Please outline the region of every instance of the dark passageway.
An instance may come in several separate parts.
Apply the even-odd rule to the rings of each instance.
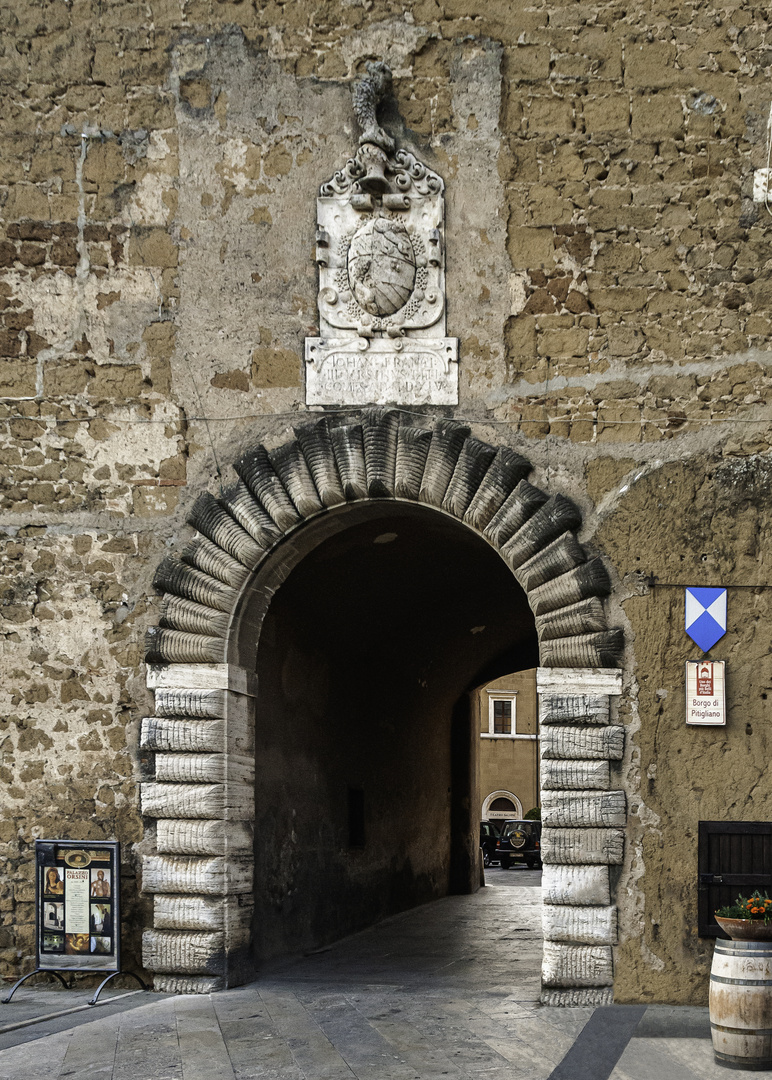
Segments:
[[[469,892],[477,886],[477,814],[474,793],[476,738],[472,735],[466,691],[481,680],[538,663],[533,620],[523,593],[500,556],[473,532],[444,515],[415,505],[388,502],[361,507],[360,520],[323,541],[301,561],[272,599],[259,643],[256,742],[256,912],[253,937],[256,958],[305,951],[337,939],[393,913],[453,892]]]

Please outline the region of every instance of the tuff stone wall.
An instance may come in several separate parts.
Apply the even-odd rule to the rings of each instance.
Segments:
[[[279,445],[303,419],[302,340],[316,330],[316,272],[312,261],[316,188],[351,152],[355,131],[347,83],[365,56],[382,55],[394,69],[394,102],[384,124],[446,179],[448,331],[461,340],[459,418],[470,418],[474,436],[516,449],[536,465],[533,483],[576,499],[584,514],[583,540],[609,558],[618,578],[613,610],[630,643],[620,717],[630,728],[624,780],[631,820],[620,894],[616,998],[703,1002],[711,944],[696,939],[696,823],[699,818],[769,819],[772,799],[759,770],[767,755],[769,554],[757,537],[769,519],[770,217],[751,197],[753,169],[765,165],[770,53],[765,13],[742,2],[680,4],[448,2],[294,3],[74,3],[64,6],[19,2],[8,8],[0,58],[5,97],[0,116],[0,267],[4,675],[0,727],[0,778],[4,785],[0,841],[10,869],[0,888],[0,960],[6,973],[28,968],[32,941],[31,841],[66,828],[77,836],[121,836],[130,874],[142,834],[135,785],[146,769],[138,749],[139,719],[151,711],[140,667],[143,630],[158,620],[150,580],[161,557],[182,545],[188,508],[251,441]],[[683,660],[697,657],[682,631],[682,590],[645,583],[651,573],[667,584],[729,584],[729,633],[710,655],[728,660],[729,725],[726,731],[686,731],[682,711]],[[132,904],[126,944],[134,948],[148,912]]]

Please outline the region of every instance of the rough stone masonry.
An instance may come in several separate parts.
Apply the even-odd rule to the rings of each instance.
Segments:
[[[46,3],[20,0],[2,7],[0,375],[3,481],[3,706],[0,712],[0,781],[3,785],[0,962],[6,975],[29,970],[34,952],[32,840],[60,832],[63,819],[84,838],[122,837],[128,874],[144,848],[136,785],[153,770],[138,749],[140,719],[150,708],[142,667],[144,630],[159,619],[151,578],[162,557],[185,544],[187,512],[202,490],[214,492],[247,444],[281,445],[305,417],[303,340],[316,332],[315,192],[349,154],[355,130],[348,86],[367,58],[382,57],[393,70],[393,97],[381,111],[383,126],[446,180],[447,331],[461,340],[458,407],[422,411],[466,421],[479,439],[514,449],[535,464],[534,484],[573,499],[583,514],[582,542],[606,560],[615,582],[610,611],[628,640],[619,720],[629,728],[621,776],[628,799],[627,851],[617,887],[616,1001],[705,1002],[711,943],[696,936],[696,821],[771,819],[772,797],[763,772],[770,753],[769,548],[759,540],[770,519],[770,212],[753,194],[754,171],[767,165],[772,49],[767,12],[749,3],[521,3],[508,0],[222,3],[205,0]],[[693,656],[683,635],[682,591],[667,583],[729,586],[729,633],[711,655],[728,661],[727,729],[688,731],[683,723],[683,661]],[[137,964],[140,928],[150,924],[149,900],[138,895],[127,905],[126,964]]]

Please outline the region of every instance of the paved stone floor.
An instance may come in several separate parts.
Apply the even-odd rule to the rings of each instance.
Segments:
[[[404,914],[307,957],[273,966],[251,985],[215,995],[177,997],[116,992],[107,1005],[51,1017],[84,1002],[67,991],[21,989],[11,1005],[0,1007],[0,1080],[307,1080],[684,1080],[718,1080],[728,1073],[713,1063],[706,1010],[655,1006],[600,1009],[551,1009],[538,1005],[540,956],[539,873],[488,870],[489,887],[470,897],[451,897]],[[18,1027],[36,1013],[50,1017],[37,1024]]]

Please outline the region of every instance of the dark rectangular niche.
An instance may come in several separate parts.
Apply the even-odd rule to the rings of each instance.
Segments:
[[[348,849],[362,849],[365,845],[365,818],[364,791],[360,788],[348,787]]]

